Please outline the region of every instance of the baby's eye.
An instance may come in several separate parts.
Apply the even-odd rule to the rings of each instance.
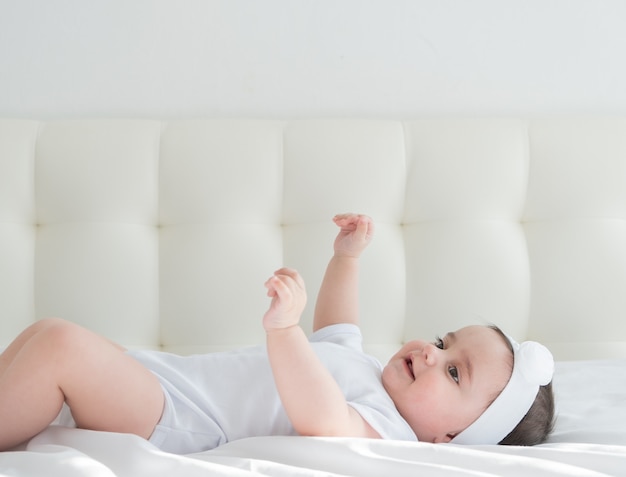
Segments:
[[[459,381],[458,369],[454,366],[450,366],[448,369],[448,371],[450,375],[457,384]]]
[[[443,340],[441,338],[437,336],[435,339],[435,341],[433,343],[436,347],[443,350],[445,348]]]

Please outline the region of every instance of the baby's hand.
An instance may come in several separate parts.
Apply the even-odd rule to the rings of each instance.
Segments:
[[[341,229],[336,238],[334,244],[335,256],[344,256],[358,258],[362,252],[372,240],[374,229],[374,224],[371,218],[365,215],[355,214],[342,214],[334,216],[333,220],[337,226]]]
[[[266,281],[267,295],[272,298],[270,306],[263,318],[263,325],[266,331],[281,329],[290,327],[298,324],[302,313],[306,304],[306,293],[304,281],[297,271],[289,268],[283,268],[276,271],[273,276]]]

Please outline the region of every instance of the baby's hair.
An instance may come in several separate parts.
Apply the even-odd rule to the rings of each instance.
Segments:
[[[498,443],[502,445],[532,446],[543,443],[552,431],[554,426],[555,416],[555,408],[552,381],[546,385],[540,386],[536,398],[528,412],[512,431],[503,439]],[[494,325],[487,326],[499,333],[513,354],[513,351],[510,342],[500,328]]]

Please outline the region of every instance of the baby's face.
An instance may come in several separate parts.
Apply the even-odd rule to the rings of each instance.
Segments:
[[[493,329],[482,326],[471,326],[446,334],[441,341],[433,343],[416,340],[407,343],[392,357],[384,369],[382,377],[383,384],[400,413],[409,424],[420,441],[431,442],[447,442],[477,419],[504,387],[510,378],[513,359],[512,353],[501,335]]]

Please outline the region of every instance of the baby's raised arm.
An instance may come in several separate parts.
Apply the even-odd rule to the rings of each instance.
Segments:
[[[358,305],[358,288],[359,258],[362,252],[372,240],[374,231],[374,224],[371,218],[365,215],[355,214],[342,214],[334,217],[333,221],[340,229],[334,243],[334,254],[329,263],[319,292],[315,308],[313,329],[315,331],[326,326],[339,323],[358,323],[359,310]]]
[[[272,299],[270,307],[262,319],[266,334],[268,355],[277,389],[286,412],[294,428],[300,435],[319,436],[331,436],[380,437],[377,433],[346,400],[340,387],[315,353],[299,323],[300,316],[306,303],[306,294],[303,280],[295,270],[284,268],[277,271],[265,284]],[[354,250],[361,247],[362,238],[358,238],[345,249]],[[346,238],[355,236],[354,231],[347,230]],[[346,242],[338,237],[339,244]],[[357,230],[357,226],[346,226]],[[338,268],[342,270],[343,266],[338,264]]]

